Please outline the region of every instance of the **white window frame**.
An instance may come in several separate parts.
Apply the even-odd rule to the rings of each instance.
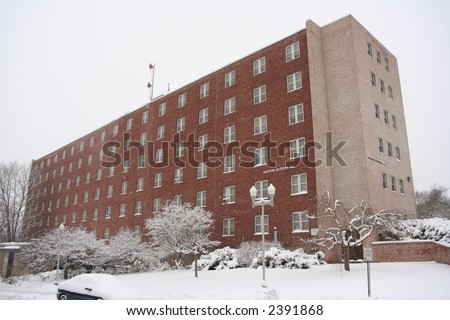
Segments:
[[[183,93],[178,96],[178,108],[181,108],[186,106],[187,100],[187,94],[185,93]]]
[[[290,159],[294,159],[304,157],[305,155],[305,138],[304,137],[300,138],[294,139],[290,141]]]
[[[182,183],[183,181],[183,168],[176,168],[174,174],[174,183]]]
[[[287,76],[287,92],[291,92],[302,88],[302,75],[301,71],[298,71],[298,72],[291,74]]]
[[[255,76],[259,74],[264,73],[266,70],[266,61],[265,57],[262,57],[258,59],[253,61],[253,75]]]
[[[235,129],[235,125],[231,125],[233,126],[229,126],[224,129],[224,143],[231,143],[229,142],[235,141],[236,137]]]
[[[162,125],[158,127],[157,132],[157,140],[162,139],[164,138],[165,132],[165,125]]]
[[[235,156],[233,155],[228,156],[224,157],[224,173],[234,172],[235,170]]]
[[[177,133],[184,131],[185,129],[186,118],[184,116],[182,117],[177,119]]]
[[[156,198],[153,200],[152,209],[152,213],[155,213],[159,211],[161,207],[161,198]]]
[[[204,98],[208,96],[209,96],[209,82],[205,83],[200,86],[200,99]]]
[[[268,215],[264,215],[264,226],[263,226],[262,225],[262,215],[256,215],[255,218],[254,223],[255,221],[255,235],[260,235],[263,233],[262,228],[262,226],[264,229],[264,234],[269,234],[269,217]]]
[[[163,177],[161,172],[157,173],[155,173],[154,180],[153,188],[154,186],[154,188],[158,188],[162,187],[162,179]]]
[[[163,152],[163,148],[159,148],[161,149],[157,149],[156,152],[155,159],[155,163],[162,163],[163,161],[163,156],[164,156]]]
[[[261,197],[266,198],[268,198],[268,180],[259,180],[261,181],[256,181],[254,185],[257,190],[257,194],[256,199],[261,199]]]
[[[112,197],[113,195],[113,185],[108,185],[107,190],[107,197]]]
[[[141,123],[144,124],[148,122],[148,110],[147,110],[143,112],[141,118]]]
[[[165,115],[167,110],[167,104],[168,103],[164,102],[160,104],[158,110],[158,116],[160,117]]]
[[[265,115],[255,118],[254,119],[254,135],[255,135],[267,132],[267,115]]]
[[[224,218],[223,221],[222,236],[226,237],[231,236],[235,236],[235,218]]]
[[[133,118],[129,118],[127,121],[126,128],[127,131],[131,130],[133,125]]]
[[[207,149],[208,139],[208,134],[204,134],[204,135],[199,136],[198,143],[198,149],[199,151]]]
[[[126,204],[122,203],[121,202],[119,209],[119,217],[122,217],[126,216]]]
[[[224,85],[225,88],[235,85],[235,78],[236,80],[235,70],[234,70],[225,74]]]
[[[267,164],[268,160],[268,151],[267,147],[261,147],[259,148],[255,148],[254,151],[254,167],[265,165]]]
[[[304,107],[303,103],[301,103],[296,105],[290,106],[288,110],[289,124],[290,125],[302,122],[304,121]]]
[[[227,115],[235,112],[236,110],[236,101],[235,97],[231,97],[231,98],[225,100],[224,103],[224,115]]]
[[[175,206],[176,205],[181,206],[182,204],[182,194],[177,194],[176,196],[175,194],[172,202]]]
[[[136,182],[136,192],[139,192],[144,190],[144,177],[139,177]]]
[[[234,204],[235,202],[235,191],[236,189],[234,185],[232,186],[227,186],[223,188],[223,204]]]
[[[202,190],[197,192],[196,202],[196,206],[199,207],[206,207],[207,199],[207,192],[206,190]]]
[[[267,94],[266,85],[261,85],[253,90],[253,101],[254,105],[259,104],[265,102],[267,98]]]
[[[382,173],[382,185],[383,189],[388,190],[388,184],[387,177],[386,173]]]
[[[197,179],[200,179],[207,178],[207,168],[208,170],[207,163],[205,162],[200,162],[197,167]]]
[[[203,124],[208,122],[209,111],[208,107],[206,107],[199,110],[199,118],[198,122],[199,124]]]
[[[297,41],[285,47],[286,61],[287,62],[291,61],[300,57],[300,45],[299,41]]]
[[[135,211],[134,215],[142,215],[143,209],[143,201],[141,200],[139,200],[135,202]]]
[[[295,195],[306,194],[308,189],[307,182],[307,174],[305,173],[301,173],[303,174],[299,174],[293,175],[291,177],[291,195]]]
[[[306,211],[298,211],[292,213],[292,233],[298,233],[309,232],[309,221],[308,212]]]

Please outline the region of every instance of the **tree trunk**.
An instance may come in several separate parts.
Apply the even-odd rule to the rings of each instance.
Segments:
[[[13,266],[14,261],[14,257],[15,253],[13,252],[9,252],[8,257],[6,273],[5,278],[8,278],[12,276]]]
[[[198,259],[196,254],[195,256],[194,266],[195,272],[195,277],[198,278],[198,272],[197,265],[197,261]]]
[[[350,271],[350,262],[349,264],[350,248],[348,246],[344,246],[343,248],[344,262],[344,268],[346,271]]]

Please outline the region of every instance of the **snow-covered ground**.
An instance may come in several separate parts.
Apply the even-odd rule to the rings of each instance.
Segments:
[[[264,293],[261,286],[261,269],[242,268],[238,269],[199,272],[199,278],[195,278],[192,270],[141,273],[122,275],[118,276],[126,285],[136,290],[142,299],[151,300],[235,300],[264,299]],[[278,299],[286,300],[295,299],[306,300],[341,299],[345,300],[368,299],[367,292],[367,282],[366,263],[351,264],[351,272],[345,272],[342,266],[333,264],[317,266],[310,269],[267,269],[267,282],[269,289],[275,289]],[[450,299],[450,266],[431,262],[417,262],[413,263],[371,263],[371,275],[372,299],[391,300],[408,300],[412,299],[429,300],[445,300]],[[15,284],[0,283],[0,299],[31,300],[55,300],[57,288],[54,284],[54,272],[37,275],[18,278]]]

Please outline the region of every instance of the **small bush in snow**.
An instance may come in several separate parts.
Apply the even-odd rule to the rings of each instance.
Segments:
[[[240,244],[239,248],[237,250],[237,257],[239,266],[246,267],[251,267],[253,260],[257,255],[261,251],[262,247],[261,241],[248,241]],[[265,249],[272,247],[281,249],[282,247],[280,243],[275,241],[265,241]]]
[[[411,219],[402,221],[398,224],[397,228],[399,231],[401,237],[405,239],[434,240],[433,241],[441,242],[450,243],[450,220],[441,218],[432,218],[428,219]]]
[[[320,251],[313,255],[306,254],[302,249],[297,249],[293,251],[273,247],[266,251],[265,252],[265,263],[266,267],[271,268],[277,268],[300,269],[308,269],[312,266],[323,264],[324,254]],[[262,253],[258,251],[258,256],[253,259],[252,266],[254,269],[262,265]]]
[[[218,249],[206,255],[202,255],[198,261],[198,270],[213,270],[232,269],[236,268],[238,264],[237,261],[237,250],[227,247]]]

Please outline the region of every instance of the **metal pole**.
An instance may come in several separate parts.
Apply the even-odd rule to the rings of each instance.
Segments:
[[[264,203],[262,202],[262,241],[262,269],[263,279],[264,283],[266,279],[265,272],[265,230],[264,211]]]
[[[367,261],[367,273],[368,289],[368,297],[371,297],[371,289],[370,272],[370,263],[371,262]]]

